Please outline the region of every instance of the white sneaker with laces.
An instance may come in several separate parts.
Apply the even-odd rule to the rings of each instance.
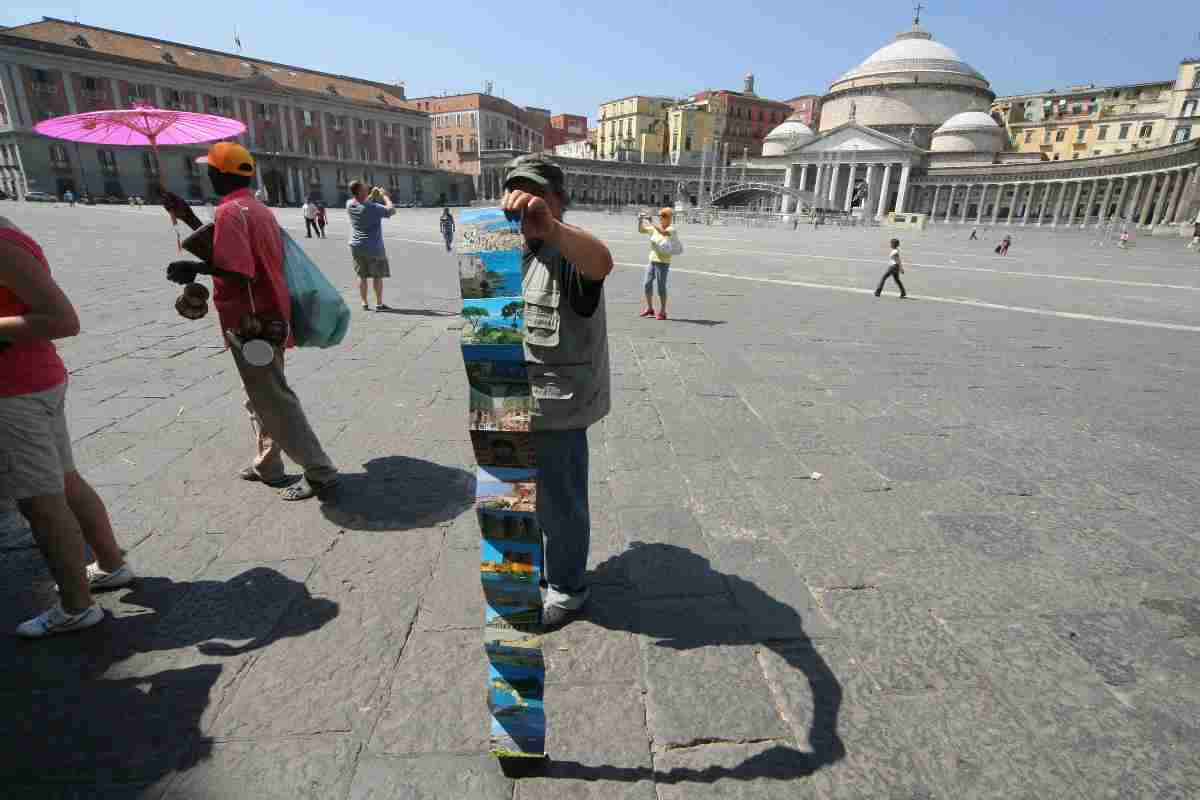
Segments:
[[[33,639],[43,638],[59,634],[84,630],[100,623],[104,618],[104,612],[96,603],[78,614],[67,614],[59,603],[45,612],[19,625],[15,632],[17,636]]]
[[[137,576],[128,562],[112,572],[107,572],[100,568],[98,563],[94,562],[87,565],[86,570],[89,587],[91,591],[99,591],[115,589],[127,586],[135,580]]]

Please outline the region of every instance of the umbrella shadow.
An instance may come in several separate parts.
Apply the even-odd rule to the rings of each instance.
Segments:
[[[474,475],[464,470],[406,456],[388,456],[369,460],[363,465],[364,473],[342,473],[340,486],[322,498],[321,512],[328,520],[343,528],[364,531],[396,531],[427,527],[455,519],[474,503]]]
[[[681,651],[714,646],[753,645],[770,649],[807,680],[812,698],[812,714],[807,733],[808,752],[780,745],[769,748],[733,767],[681,768],[666,770],[585,765],[574,761],[549,760],[544,766],[546,777],[633,782],[646,780],[667,784],[692,782],[710,783],[723,779],[746,781],[764,778],[784,780],[801,779],[844,758],[846,751],[837,729],[843,694],[841,683],[804,629],[798,611],[776,599],[745,578],[715,570],[707,559],[681,546],[634,542],[626,552],[600,563],[590,575],[590,583],[624,591],[595,593],[586,613],[587,620],[605,629],[627,632],[653,639],[654,646]],[[637,596],[636,587],[653,585],[665,592],[664,583],[695,587],[709,587],[731,598],[737,613],[714,619],[703,613],[704,604],[713,602],[713,595],[691,598],[672,597],[668,602]]]
[[[304,584],[267,567],[254,567],[225,579],[185,581],[146,577],[104,604],[118,613],[96,627],[74,635],[32,642],[9,639],[0,643],[0,659],[6,666],[0,677],[0,781],[18,797],[149,796],[165,777],[199,764],[211,754],[213,740],[203,733],[204,715],[224,673],[226,682],[242,665],[242,661],[221,662],[318,629],[338,615],[337,603],[310,595]],[[33,613],[56,595],[35,548],[6,558],[5,626]]]

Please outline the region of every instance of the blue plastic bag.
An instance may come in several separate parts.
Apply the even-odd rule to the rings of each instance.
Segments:
[[[326,348],[340,344],[349,328],[350,310],[342,296],[289,234],[281,228],[284,255],[283,269],[291,301],[291,327],[293,339],[298,347],[311,347]]]

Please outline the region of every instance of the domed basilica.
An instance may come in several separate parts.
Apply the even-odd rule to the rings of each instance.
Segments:
[[[746,160],[750,176],[743,194],[754,193],[751,184],[779,186],[778,209],[786,213],[815,208],[883,221],[893,211],[898,217],[921,215],[938,222],[1009,224],[1099,224],[1118,219],[1149,227],[1177,223],[1200,199],[1197,183],[1200,141],[1078,161],[1046,163],[1038,152],[1020,153],[1010,150],[1007,130],[989,113],[995,95],[983,75],[916,22],[833,82],[821,100],[819,129],[815,132],[794,115],[767,134],[761,156]]]

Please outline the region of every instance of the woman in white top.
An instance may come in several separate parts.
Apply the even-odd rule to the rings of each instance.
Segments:
[[[648,215],[639,215],[638,228],[640,233],[648,234],[651,239],[649,262],[644,281],[644,289],[645,305],[639,316],[643,317],[656,316],[658,320],[667,320],[667,295],[668,275],[671,259],[671,238],[674,234],[674,228],[672,224],[673,214],[671,208],[662,208],[659,212],[659,220],[657,224],[652,222]],[[660,305],[659,312],[655,315],[652,297],[656,282]]]
[[[313,230],[315,230],[319,239],[321,236],[321,231],[317,220],[318,216],[318,210],[316,204],[308,197],[302,206],[302,212],[306,226],[306,238],[312,238]]]

